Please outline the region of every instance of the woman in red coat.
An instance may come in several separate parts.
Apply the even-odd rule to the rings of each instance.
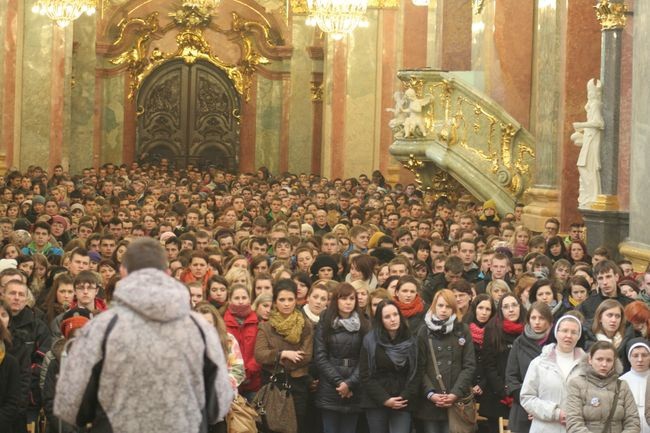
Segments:
[[[234,336],[239,343],[244,362],[246,377],[239,387],[239,391],[247,400],[251,401],[255,394],[259,389],[261,385],[261,367],[256,361],[254,357],[255,345],[258,329],[258,321],[257,314],[251,308],[251,301],[248,288],[241,284],[233,284],[229,292],[227,309],[224,315],[224,319],[226,326],[228,332]]]

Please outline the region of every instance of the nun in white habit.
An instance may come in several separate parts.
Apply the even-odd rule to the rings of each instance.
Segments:
[[[634,338],[627,343],[627,355],[632,369],[628,372],[619,378],[627,382],[635,399],[640,416],[641,433],[650,433],[650,428],[644,415],[645,411],[646,393],[649,391],[647,385],[650,375],[650,342],[643,338]]]

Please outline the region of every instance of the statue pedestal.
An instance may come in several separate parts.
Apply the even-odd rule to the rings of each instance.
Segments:
[[[619,251],[619,244],[629,235],[629,212],[615,211],[603,211],[591,209],[579,209],[583,216],[587,233],[587,245],[589,253],[593,253],[595,248],[603,246],[609,251],[610,257],[614,260],[618,260],[622,257]]]
[[[540,233],[544,233],[544,224],[547,219],[551,217],[560,218],[560,194],[558,189],[542,188],[530,188],[526,193],[525,199],[529,204],[524,207],[522,217],[522,221],[524,225],[534,232]]]

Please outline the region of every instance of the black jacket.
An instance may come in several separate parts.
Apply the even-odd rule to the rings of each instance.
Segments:
[[[13,433],[25,430],[24,418],[20,416],[21,412],[20,408],[22,396],[21,367],[17,358],[9,353],[5,353],[4,359],[0,359],[0,432],[7,433]]]
[[[22,367],[23,389],[22,407],[40,407],[40,396],[39,381],[40,369],[45,353],[50,350],[52,342],[52,337],[46,324],[38,318],[34,310],[26,306],[19,314],[11,317],[9,324],[9,330],[13,338],[13,344],[11,352],[18,359],[19,363]]]
[[[423,363],[416,360],[416,367],[408,365],[400,370],[390,359],[381,345],[370,347],[365,343],[369,340],[364,340],[361,351],[359,369],[363,390],[361,405],[364,408],[373,408],[384,407],[383,403],[391,397],[400,396],[410,402],[406,410],[413,411],[413,403],[418,395]],[[374,350],[375,368],[371,369],[369,362],[369,350]],[[413,351],[417,353],[417,342],[413,343]]]
[[[593,293],[578,306],[578,310],[584,315],[585,319],[585,324],[590,328],[595,314],[596,310],[601,303],[605,300],[609,299],[613,299],[621,303],[624,307],[633,301],[633,300],[623,295],[617,291],[617,296],[612,298],[605,296],[598,292]]]
[[[426,278],[424,282],[421,290],[420,295],[425,304],[430,305],[436,292],[447,287],[449,283],[445,277],[445,272],[435,274],[431,274]]]
[[[361,331],[350,332],[342,328],[331,330],[328,336],[324,338],[322,319],[316,327],[314,345],[314,358],[320,378],[316,394],[315,403],[318,408],[347,413],[360,412],[361,392],[359,370],[359,359],[363,337]],[[354,395],[350,398],[341,398],[335,388],[343,382],[346,383]]]
[[[456,322],[451,332],[442,336],[438,336],[430,331],[426,325],[421,328],[417,338],[420,363],[424,364],[423,373],[417,400],[416,418],[426,420],[447,420],[447,409],[440,409],[426,397],[429,392],[442,393],[441,385],[437,379],[430,348],[430,343],[434,351],[439,371],[447,393],[455,395],[460,398],[465,397],[471,393],[472,382],[476,367],[474,347],[468,326],[460,322]]]
[[[499,401],[508,395],[505,382],[505,375],[509,354],[515,340],[519,335],[505,333],[502,329],[494,331],[493,328],[488,328],[485,333],[482,351],[482,366],[487,384],[482,397],[479,411],[481,415],[491,418],[498,419],[498,417],[507,418],[510,408]],[[504,348],[502,351],[497,351],[495,347],[491,344],[493,332],[500,332]]]
[[[511,352],[509,354],[506,370],[506,384],[509,393],[514,399],[509,418],[509,427],[512,431],[520,433],[528,433],[531,423],[528,419],[527,413],[519,403],[519,398],[522,385],[527,371],[531,361],[536,357],[540,355],[544,344],[540,345],[539,342],[532,339],[523,334],[514,341]]]

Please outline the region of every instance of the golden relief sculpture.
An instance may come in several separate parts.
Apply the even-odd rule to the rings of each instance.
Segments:
[[[322,102],[323,96],[323,83],[312,82],[311,85],[311,98],[313,102]]]
[[[422,137],[404,134],[395,128],[398,111],[405,110],[389,108],[397,115],[389,124],[393,129],[395,141],[391,147],[391,153],[399,158],[406,168],[419,175],[418,179],[425,185],[431,184],[436,168],[451,169],[460,178],[471,177],[477,186],[474,192],[478,197],[476,190],[489,190],[485,185],[488,180],[512,198],[512,204],[521,197],[525,189],[532,185],[535,154],[535,140],[505,110],[489,98],[455,78],[453,74],[432,70],[401,71],[399,75],[403,88],[415,93],[418,97],[429,98],[430,102],[423,106],[422,113],[425,119],[426,130]]]
[[[625,27],[626,21],[626,14],[628,10],[625,2],[614,2],[607,0],[601,0],[595,7],[597,18],[601,25],[601,30],[606,30],[621,29]]]
[[[264,24],[245,20],[236,13],[232,13],[231,29],[224,30],[211,23],[212,13],[205,8],[184,4],[180,10],[170,14],[174,22],[160,30],[158,12],[154,12],[144,18],[131,18],[118,23],[119,37],[111,44],[116,47],[124,43],[126,33],[135,32],[136,40],[132,46],[116,57],[110,60],[112,64],[126,67],[129,73],[130,83],[129,99],[133,98],[144,79],[155,67],[170,59],[180,58],[188,64],[193,64],[199,59],[204,60],[223,70],[232,81],[238,93],[242,95],[245,101],[249,101],[249,94],[252,78],[260,64],[268,64],[269,60],[255,50],[253,42],[256,33],[261,33],[264,43],[273,48],[283,42],[272,35],[271,29]],[[239,45],[242,53],[240,60],[235,64],[225,62],[213,54],[209,43],[204,36],[204,32],[207,27],[227,36],[229,40]],[[153,36],[161,36],[176,28],[180,29],[176,38],[177,48],[176,52],[165,53],[156,47],[150,50]]]

